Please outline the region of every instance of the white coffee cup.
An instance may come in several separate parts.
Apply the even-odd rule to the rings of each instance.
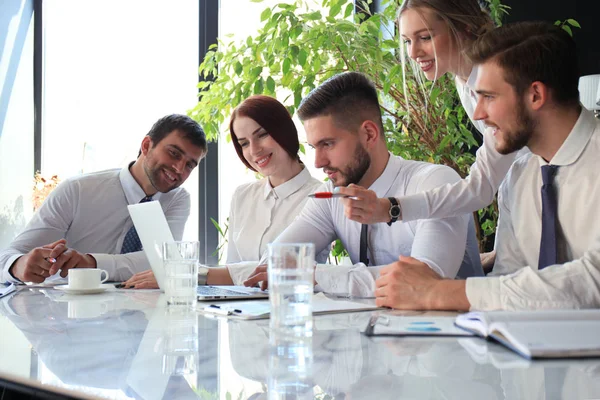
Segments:
[[[92,301],[84,299],[82,300],[73,300],[68,302],[68,318],[74,319],[87,318],[94,318],[100,316],[108,311],[108,303],[102,302],[96,300]],[[79,296],[82,297],[88,297],[86,296]]]
[[[68,285],[70,289],[77,289],[81,290],[86,289],[94,289],[100,287],[100,285],[108,279],[108,272],[105,270],[94,268],[82,268],[80,269],[70,269],[68,273]],[[102,274],[105,273],[105,277],[102,280]]]

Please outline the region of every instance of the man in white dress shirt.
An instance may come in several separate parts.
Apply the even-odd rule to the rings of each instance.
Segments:
[[[350,266],[317,265],[315,276],[317,288],[329,293],[372,296],[380,267],[396,260],[399,255],[413,256],[423,262],[436,273],[449,278],[483,275],[473,226],[469,215],[443,219],[414,221],[406,223],[376,224],[363,227],[345,217],[343,204],[340,198],[310,199],[299,216],[275,241],[280,242],[310,242],[315,244],[316,255],[338,237],[347,250],[354,265]],[[396,197],[430,189],[460,179],[458,174],[449,167],[407,160],[389,153],[386,145],[380,108],[375,87],[364,75],[352,71],[334,76],[314,90],[304,99],[298,111],[305,129],[308,142],[315,150],[315,166],[324,170],[330,179],[319,190],[329,192],[340,186],[355,184],[375,191],[379,197]],[[251,286],[261,282],[266,286],[266,266],[259,266],[245,284]]]
[[[405,258],[383,270],[376,289],[377,304],[402,309],[496,310],[501,309],[581,308],[600,307],[600,181],[597,176],[600,169],[600,122],[579,104],[577,55],[573,39],[562,30],[546,22],[508,24],[483,36],[473,47],[471,57],[479,66],[476,88],[479,95],[475,116],[496,129],[496,149],[503,154],[528,146],[532,154],[519,158],[512,167],[499,192],[500,217],[496,239],[497,260],[491,277],[451,281],[443,279],[416,259]]]
[[[174,114],[164,117],[157,121],[143,140],[138,158],[127,167],[80,175],[67,179],[52,191],[42,206],[25,228],[13,241],[9,247],[0,252],[0,283],[42,282],[59,272],[64,278],[70,268],[100,268],[108,271],[110,280],[126,280],[135,273],[149,268],[147,258],[143,252],[128,212],[127,205],[151,200],[160,201],[175,240],[181,240],[185,223],[190,213],[190,198],[186,190],[180,187],[207,152],[206,138],[201,127],[187,116]]]

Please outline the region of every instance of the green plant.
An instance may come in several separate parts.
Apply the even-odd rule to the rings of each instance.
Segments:
[[[452,77],[443,77],[435,82],[419,83],[411,68],[404,68],[399,61],[399,40],[395,20],[401,0],[383,0],[383,12],[372,15],[369,10],[370,1],[361,1],[358,13],[352,0],[323,0],[319,7],[305,0],[296,0],[265,9],[261,15],[262,26],[256,34],[239,43],[227,44],[223,41],[211,46],[199,68],[200,75],[207,80],[199,83],[199,102],[188,114],[202,124],[209,139],[215,140],[220,136],[223,123],[242,100],[253,94],[276,95],[293,114],[305,95],[327,78],[344,71],[359,71],[369,76],[376,86],[380,96],[389,151],[405,158],[447,165],[465,177],[474,159],[474,151],[478,144],[472,133],[473,128],[459,100]],[[496,204],[480,211],[476,219],[481,250],[485,247],[487,237],[495,231],[497,216]],[[491,14],[498,24],[509,9],[497,0],[487,0]]]
[[[560,27],[564,30],[571,36],[573,36],[573,32],[572,27],[577,28],[581,28],[580,24],[575,20],[573,19],[567,19],[563,20],[556,20],[553,24]]]
[[[338,265],[343,257],[349,257],[349,255],[342,243],[341,240],[337,239],[332,245],[329,257],[333,257],[333,262],[334,263],[328,262],[332,264]]]
[[[213,256],[217,255],[219,265],[223,256],[223,248],[228,241],[227,234],[229,226],[229,218],[227,218],[225,224],[224,222],[224,227],[221,227],[217,221],[211,217],[211,222],[215,227],[219,234],[220,238],[218,247],[215,250],[211,255]]]

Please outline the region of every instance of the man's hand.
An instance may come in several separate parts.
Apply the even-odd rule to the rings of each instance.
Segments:
[[[480,258],[483,270],[485,274],[486,274],[490,273],[493,269],[495,262],[496,257],[496,253],[494,249],[493,251],[485,253],[480,253]]]
[[[433,309],[432,298],[433,291],[435,286],[442,278],[426,264],[418,260],[411,257],[400,256],[398,261],[388,265],[380,270],[380,276],[376,281],[376,305],[400,309],[416,310]]]
[[[260,287],[264,292],[268,287],[268,280],[267,265],[262,264],[258,266],[250,275],[247,280],[243,282],[244,286],[251,287],[257,286],[260,281]]]
[[[244,286],[251,287],[255,287],[260,283],[260,287],[263,291],[268,289],[268,278],[267,265],[259,265],[250,275],[247,280],[243,282]],[[316,286],[317,284],[315,277],[316,269],[316,265],[313,271],[313,285]]]
[[[336,188],[337,192],[350,196],[349,198],[341,198],[344,208],[344,214],[349,219],[364,224],[371,224],[385,222],[389,222],[391,218],[389,214],[390,202],[387,198],[378,198],[374,191],[368,190],[354,184],[350,184],[349,186]]]
[[[47,278],[55,274],[61,269],[61,277],[66,277],[70,268],[96,268],[96,261],[91,255],[79,253],[75,250],[67,248],[65,239],[61,239],[57,241],[41,247],[35,248],[25,255],[20,257],[10,268],[9,271],[14,277],[24,282],[42,283]]]
[[[69,270],[73,268],[96,268],[97,266],[95,258],[88,254],[81,253],[73,249],[66,249],[60,256],[55,257],[56,261],[52,266],[50,270],[50,275],[54,275],[59,270],[61,270],[60,276],[64,278],[67,276]]]
[[[399,260],[381,269],[380,276],[376,281],[376,305],[407,310],[469,310],[470,304],[466,296],[465,281],[461,280],[444,279],[426,264],[412,257],[399,256]]]
[[[9,269],[9,272],[16,278],[24,282],[29,282],[40,283],[44,282],[46,278],[52,275],[51,270],[56,263],[59,256],[67,250],[66,245],[66,240],[61,239],[52,243],[32,249],[31,251],[17,259]]]
[[[155,276],[152,270],[149,270],[137,273],[124,283],[123,286],[124,288],[145,289],[159,289],[158,284]]]

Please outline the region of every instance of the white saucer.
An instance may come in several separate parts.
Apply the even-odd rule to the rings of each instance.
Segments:
[[[77,289],[71,288],[67,285],[55,286],[55,289],[63,291],[69,294],[94,294],[103,292],[110,288],[114,288],[114,284],[101,284],[99,287],[86,289]]]

